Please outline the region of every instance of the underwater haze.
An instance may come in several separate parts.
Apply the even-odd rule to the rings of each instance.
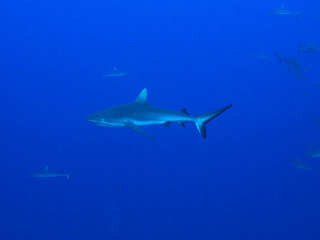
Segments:
[[[75,239],[154,240],[174,239],[193,240],[285,240],[320,240],[319,218],[320,214],[320,159],[312,156],[311,152],[320,151],[320,110],[318,105],[320,100],[320,42],[320,2],[315,0],[225,1],[193,1],[171,0],[156,1],[136,0],[84,0],[76,1],[4,0],[0,8],[0,51],[1,101],[0,239],[65,240]],[[147,104],[195,116],[231,105],[234,106],[207,124],[207,138],[203,139],[193,123],[168,120],[167,124],[138,127],[131,122],[120,128],[111,128],[88,122],[88,116],[112,106],[133,103],[144,87],[148,90]]]

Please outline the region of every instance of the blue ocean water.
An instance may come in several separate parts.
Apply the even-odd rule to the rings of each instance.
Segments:
[[[301,16],[278,16],[270,13],[281,6],[281,1],[159,1],[95,1],[60,1],[19,0],[2,2],[0,10],[1,112],[0,239],[53,239],[149,239],[261,239],[320,239],[319,219],[320,213],[319,175],[320,163],[306,154],[309,149],[319,148],[319,63],[320,55],[296,54],[300,42],[311,42],[320,48],[318,1],[285,1],[289,9],[301,11]],[[231,104],[233,108],[208,124],[208,139],[202,139],[193,124],[187,124],[185,129],[175,123],[169,128],[162,126],[145,127],[145,131],[157,137],[153,141],[129,129],[99,128],[85,121],[87,115],[111,106],[131,102],[144,87],[148,89],[148,101],[152,104],[174,110],[186,108],[193,116]],[[295,57],[305,71],[305,79],[299,79],[274,57],[275,52],[288,57]],[[30,175],[47,165],[50,169],[71,173],[71,179],[33,179]],[[103,74],[112,70],[114,66],[129,73],[126,77],[116,78],[102,78]],[[290,164],[295,158],[312,165],[312,170],[300,169]],[[258,58],[263,53],[266,59]]]

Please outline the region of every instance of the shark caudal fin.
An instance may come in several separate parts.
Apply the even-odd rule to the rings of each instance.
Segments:
[[[201,136],[205,139],[206,137],[206,124],[210,121],[217,117],[221,114],[233,106],[231,105],[229,105],[225,107],[220,109],[203,114],[199,115],[200,116],[195,117],[195,123],[198,130]]]

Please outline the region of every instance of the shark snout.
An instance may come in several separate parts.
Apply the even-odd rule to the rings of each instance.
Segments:
[[[115,125],[111,122],[106,122],[104,118],[98,117],[94,115],[90,115],[86,117],[86,120],[96,125],[101,126],[108,127],[112,127]]]
[[[98,122],[102,120],[103,119],[99,119],[96,115],[88,115],[86,118],[87,121],[92,122]]]

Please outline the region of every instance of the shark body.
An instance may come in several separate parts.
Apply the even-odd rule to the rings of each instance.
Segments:
[[[301,54],[320,54],[320,49],[314,45],[310,43],[308,44],[304,44],[300,43],[298,49],[298,53]]]
[[[298,11],[293,11],[286,8],[284,4],[282,4],[281,7],[272,11],[272,14],[277,15],[282,15],[293,16],[298,17],[302,14]]]
[[[95,125],[103,127],[128,127],[148,137],[152,137],[143,131],[139,126],[158,125],[162,125],[169,126],[171,122],[176,122],[184,126],[184,122],[191,122],[195,123],[196,127],[203,138],[206,138],[206,124],[211,120],[215,118],[231,107],[232,105],[194,117],[188,114],[185,108],[181,112],[169,110],[151,105],[147,101],[147,89],[143,89],[133,103],[112,107],[88,116],[87,120]]]
[[[298,77],[299,79],[303,79],[305,78],[304,71],[303,67],[299,64],[295,58],[291,57],[284,57],[280,56],[277,52],[275,52],[275,56],[277,57],[280,64],[283,63],[287,65],[288,71],[292,73]]]
[[[291,162],[293,166],[300,169],[311,170],[312,170],[312,167],[308,164],[305,162],[298,160],[293,161]]]
[[[127,72],[119,71],[117,67],[114,67],[112,72],[104,74],[103,76],[107,78],[116,77],[123,77],[128,75],[128,73]]]
[[[55,172],[49,171],[48,166],[46,166],[40,171],[32,174],[32,177],[37,178],[51,178],[62,177],[66,177],[69,181],[70,177],[70,174],[62,173]]]
[[[320,158],[320,150],[318,150],[311,152],[310,155],[312,158]]]

